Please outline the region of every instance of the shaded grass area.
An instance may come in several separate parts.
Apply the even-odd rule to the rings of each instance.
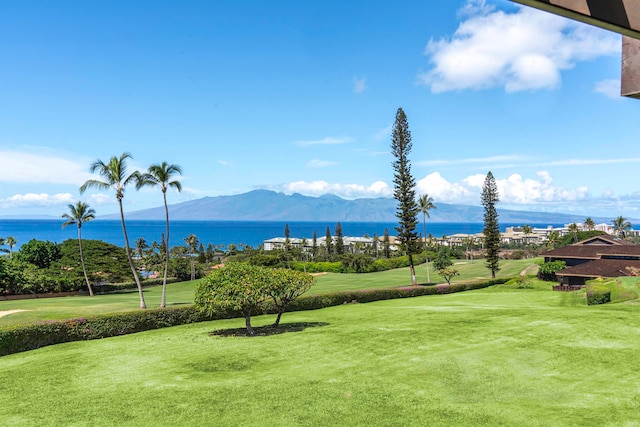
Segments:
[[[21,309],[26,311],[15,313],[5,317],[0,317],[0,326],[34,322],[41,320],[53,320],[74,318],[107,313],[138,310],[139,305],[137,289],[122,293],[105,295],[99,295],[94,297],[78,296],[59,298],[35,299],[12,301],[0,301],[0,311]],[[333,273],[317,276],[317,284],[307,293],[311,295],[347,290],[367,289],[393,287],[410,285],[410,275],[408,267],[376,273],[358,274],[339,274]],[[193,304],[196,281],[167,284],[167,305],[172,306]],[[482,261],[478,260],[473,262],[467,261],[457,265],[462,274],[454,283],[460,283],[485,280],[490,276]],[[533,263],[533,260],[504,261],[498,277],[507,277],[516,276],[522,270]],[[161,286],[154,286],[143,289],[148,308],[158,307],[161,299]],[[426,283],[426,268],[423,264],[417,267],[418,283]],[[436,273],[432,272],[432,282],[445,283]]]
[[[635,425],[640,397],[634,361],[640,348],[637,306],[625,303],[593,306],[567,304],[568,294],[548,291],[537,282],[532,289],[516,289],[509,285],[462,293],[347,305],[306,312],[287,313],[282,321],[294,325],[323,325],[289,333],[248,338],[210,336],[212,331],[242,328],[243,319],[200,323],[95,341],[70,343],[0,358],[0,419],[4,425],[126,425],[130,426],[167,425],[323,425],[536,426]],[[260,316],[253,321],[258,326],[270,325],[274,316]]]

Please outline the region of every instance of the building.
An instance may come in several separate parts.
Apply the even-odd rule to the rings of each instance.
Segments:
[[[586,281],[595,278],[606,278],[638,275],[640,271],[640,246],[610,235],[600,235],[560,248],[544,253],[545,262],[562,261],[566,262],[566,268],[556,273],[562,285],[577,286],[584,286]]]

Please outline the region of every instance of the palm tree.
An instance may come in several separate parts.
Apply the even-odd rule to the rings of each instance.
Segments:
[[[577,234],[579,230],[579,229],[578,225],[574,222],[568,226],[568,232],[572,234],[573,236],[574,243],[577,242]]]
[[[557,231],[552,231],[548,234],[547,239],[547,245],[550,250],[554,249],[556,244],[557,243],[559,239],[559,235]]]
[[[139,259],[140,265],[142,269],[143,266],[145,270],[146,268],[146,250],[150,248],[146,241],[147,240],[142,237],[137,238],[134,243],[135,249],[135,251]]]
[[[11,259],[12,257],[12,250],[15,245],[16,247],[16,245],[18,241],[17,239],[11,236],[8,236],[5,241],[5,244],[9,246],[9,254]]]
[[[107,189],[111,189],[115,190],[117,202],[118,201],[127,257],[135,281],[139,292],[140,308],[146,308],[142,287],[138,274],[133,262],[124,217],[122,200],[124,196],[124,191],[127,185],[137,182],[140,178],[140,173],[136,171],[128,174],[127,167],[127,159],[132,159],[131,155],[127,153],[123,153],[120,157],[112,156],[107,164],[97,159],[90,167],[90,172],[94,173],[96,172],[104,178],[104,181],[93,179],[86,181],[80,188],[80,194],[84,193],[88,188]]]
[[[425,256],[427,272],[427,283],[430,283],[430,275],[429,262],[427,253],[426,236],[426,218],[430,216],[429,211],[436,208],[433,202],[433,198],[427,195],[429,194],[424,194],[419,197],[419,207],[423,215],[423,233],[425,252]]]
[[[83,224],[91,220],[95,219],[95,210],[91,208],[85,203],[79,200],[76,205],[70,204],[68,205],[69,213],[62,214],[62,218],[68,220],[62,224],[62,229],[70,225],[77,225],[78,238],[80,259],[84,277],[89,291],[89,296],[94,296],[94,295],[86,270],[83,254],[82,246],[81,229]]]
[[[191,280],[195,280],[195,261],[194,256],[197,252],[197,249],[199,244],[199,240],[195,234],[191,234],[186,238],[184,239],[188,246],[190,251],[191,259]],[[231,249],[231,244],[230,247]]]
[[[589,217],[585,219],[584,224],[584,225],[588,231],[592,231],[595,229],[596,225],[593,219]]]
[[[626,235],[626,231],[631,230],[632,226],[628,219],[622,216],[619,216],[612,221],[613,226],[616,233],[620,238],[624,239]]]
[[[147,172],[141,176],[137,183],[137,188],[148,185],[153,186],[159,186],[162,192],[163,196],[165,211],[166,238],[164,239],[165,251],[165,262],[163,280],[162,297],[160,307],[166,307],[166,286],[169,263],[169,237],[170,233],[169,226],[169,214],[166,193],[168,188],[175,188],[179,193],[182,187],[180,182],[172,179],[176,175],[182,175],[182,170],[180,166],[174,164],[168,165],[165,161],[160,164],[155,164],[150,166]]]

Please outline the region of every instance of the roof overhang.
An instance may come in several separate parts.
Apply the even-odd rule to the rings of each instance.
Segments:
[[[515,2],[609,30],[623,35],[622,51],[621,95],[640,99],[640,0],[510,0]]]
[[[633,38],[640,39],[640,0],[512,0],[512,1],[586,23],[619,33]]]

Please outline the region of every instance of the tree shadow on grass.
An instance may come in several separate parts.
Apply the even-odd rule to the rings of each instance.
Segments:
[[[308,328],[327,326],[330,323],[322,322],[299,322],[295,323],[281,323],[278,327],[274,327],[271,325],[257,327],[253,327],[255,334],[254,336],[269,336],[292,332],[301,332]],[[243,327],[244,328],[235,328],[216,330],[209,333],[210,336],[235,337],[251,337],[248,333],[247,329]]]

